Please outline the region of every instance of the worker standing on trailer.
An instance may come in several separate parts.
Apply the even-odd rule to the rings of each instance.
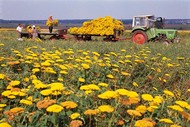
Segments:
[[[47,26],[49,26],[49,32],[52,33],[53,29],[53,20],[52,15],[50,15],[47,22]]]

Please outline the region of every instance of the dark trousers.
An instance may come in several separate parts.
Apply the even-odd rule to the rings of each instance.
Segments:
[[[53,29],[53,26],[50,26],[49,28],[49,32],[52,33]]]

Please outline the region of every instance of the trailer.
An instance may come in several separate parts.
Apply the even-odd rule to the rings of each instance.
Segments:
[[[73,35],[76,40],[81,41],[79,40],[84,41],[91,41],[92,39],[92,37],[102,37],[103,39],[103,41],[108,41],[115,42],[121,40],[120,36],[124,33],[123,32],[115,30],[113,35],[107,35],[93,34],[70,34]]]
[[[44,32],[39,32],[38,34],[38,38],[43,39],[44,39],[45,36],[51,36],[49,38],[50,40],[54,39],[58,40],[59,39],[66,39],[67,37],[66,38],[67,30],[68,29],[60,29],[62,30],[58,30],[58,31],[54,33]],[[22,37],[29,38],[30,37],[28,32],[21,32],[21,39]]]

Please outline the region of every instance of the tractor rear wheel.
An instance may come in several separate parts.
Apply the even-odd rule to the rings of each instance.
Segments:
[[[147,42],[148,38],[147,34],[143,31],[141,30],[137,30],[133,32],[132,39],[133,43],[139,44],[143,44]]]

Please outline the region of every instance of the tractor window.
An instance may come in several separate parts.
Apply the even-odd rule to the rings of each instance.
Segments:
[[[145,22],[145,18],[140,18],[140,22],[141,26],[145,26],[146,25]]]
[[[146,25],[145,22],[145,18],[143,17],[138,17],[134,20],[136,21],[135,24],[137,26],[145,26]]]
[[[136,26],[140,26],[140,18],[136,18],[136,23],[135,24]]]

